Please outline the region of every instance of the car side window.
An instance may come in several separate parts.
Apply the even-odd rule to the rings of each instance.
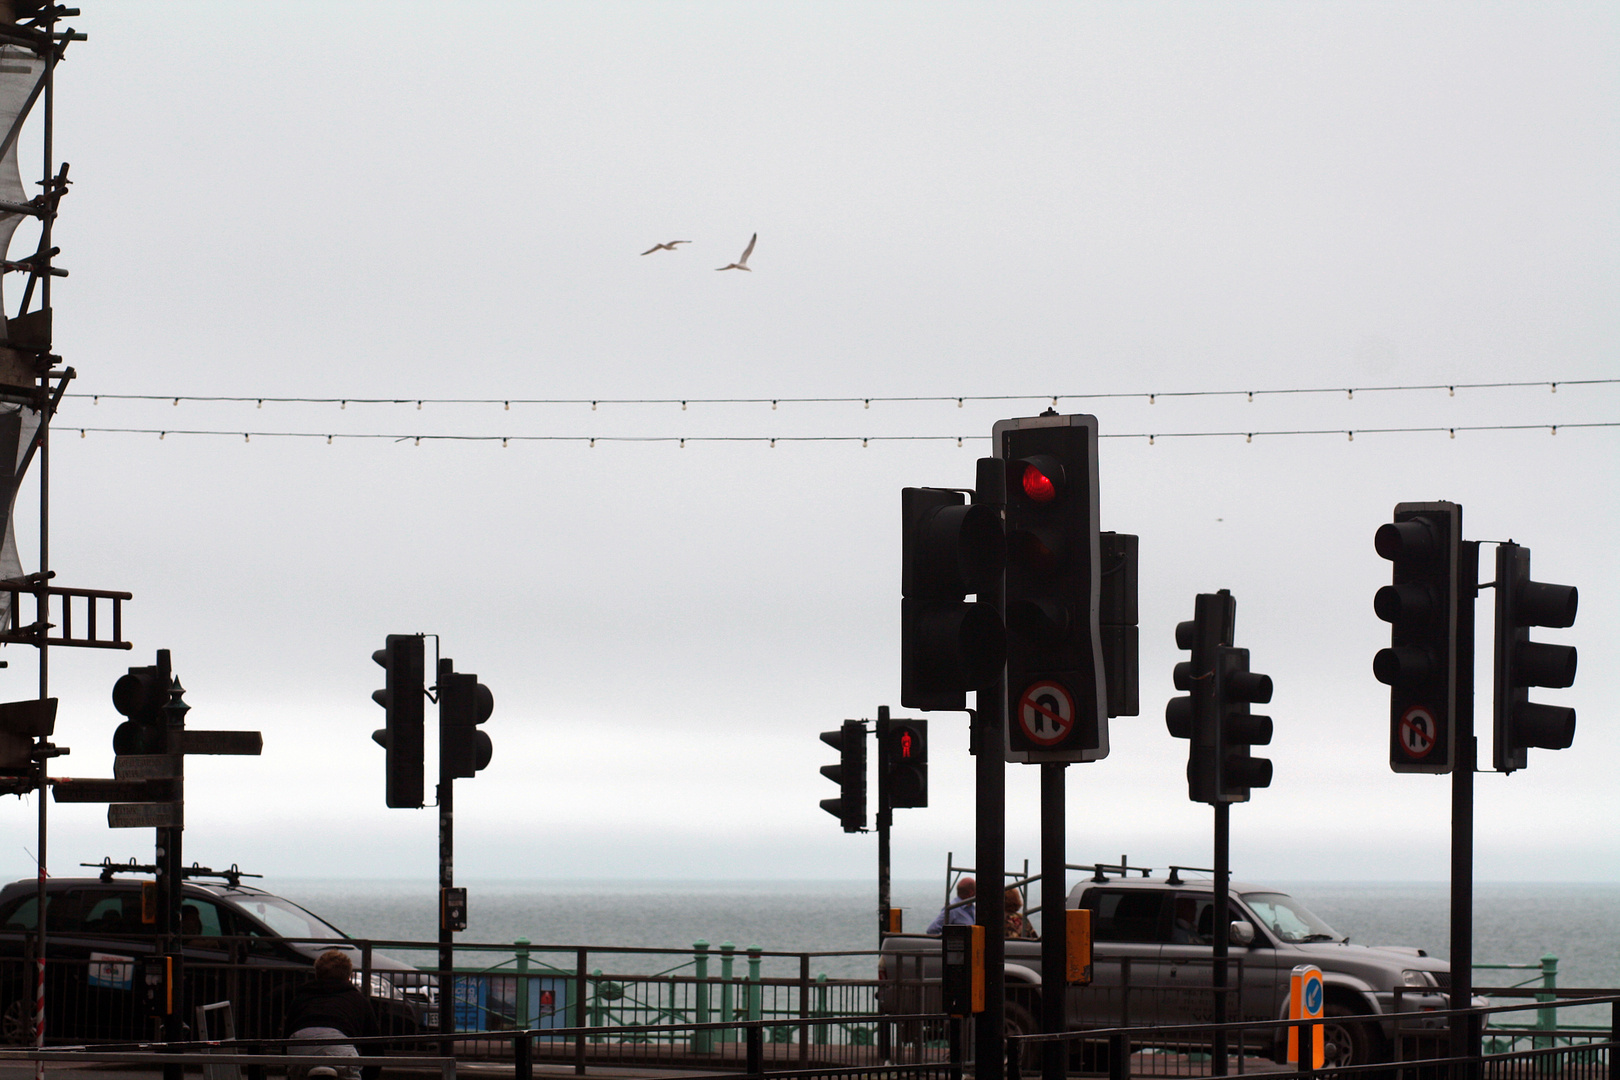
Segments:
[[[1148,943],[1162,943],[1167,940],[1166,895],[1160,892],[1143,890],[1118,890],[1096,889],[1088,892],[1086,904],[1092,911],[1092,936],[1095,941]]]
[[[122,893],[106,890],[84,890],[77,903],[67,906],[82,913],[82,931],[89,933],[137,933],[141,931],[138,897],[134,904],[125,906],[129,897]]]
[[[1214,901],[1210,895],[1177,894],[1173,901],[1173,916],[1171,930],[1171,942],[1178,944],[1213,945]]]
[[[38,896],[28,896],[10,905],[0,922],[7,931],[31,931],[37,929]]]

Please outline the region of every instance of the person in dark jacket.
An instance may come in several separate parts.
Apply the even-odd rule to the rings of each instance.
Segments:
[[[370,1001],[352,982],[353,964],[345,952],[333,949],[319,955],[314,966],[315,978],[297,989],[288,1007],[287,1034],[292,1039],[327,1039],[367,1037],[380,1035],[379,1025]],[[363,1070],[354,1066],[343,1066],[335,1062],[331,1072],[322,1067],[311,1067],[309,1076],[334,1075],[342,1080],[377,1080],[380,1067],[368,1066]],[[290,1046],[289,1053],[325,1055],[341,1058],[359,1056],[354,1046],[346,1043],[327,1043],[322,1045]]]

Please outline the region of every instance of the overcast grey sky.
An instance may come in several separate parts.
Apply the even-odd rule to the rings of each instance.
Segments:
[[[1479,877],[1620,881],[1620,726],[1616,722],[1618,428],[1569,426],[1620,421],[1620,387],[1571,384],[1620,376],[1620,18],[1612,4],[331,4],[96,3],[73,23],[90,34],[58,71],[57,144],[75,183],[58,222],[57,351],[79,372],[75,393],[410,399],[406,405],[68,401],[56,422],[51,560],[63,585],[127,589],[131,654],[60,650],[52,656],[64,774],[110,775],[115,677],[169,647],[199,728],[262,728],[264,757],[190,761],[186,858],[271,875],[435,878],[435,814],[385,809],[373,651],[388,633],[427,632],[494,691],[494,763],[455,792],[460,877],[866,877],[876,839],[844,835],[816,803],[833,793],[817,733],[898,702],[900,487],[969,485],[995,420],[1057,407],[1099,416],[1103,527],[1141,535],[1141,717],[1115,720],[1109,759],[1070,769],[1070,858],[1204,864],[1211,811],[1185,798],[1185,745],[1165,732],[1176,626],[1200,591],[1233,590],[1239,642],[1275,681],[1275,783],[1232,811],[1234,872],[1247,879],[1443,879],[1449,847],[1449,780],[1389,772],[1386,691],[1370,673],[1388,633],[1371,600],[1389,574],[1371,539],[1398,501],[1454,499],[1469,537],[1531,545],[1537,577],[1581,588],[1577,626],[1541,636],[1580,647],[1577,685],[1539,698],[1579,710],[1575,747],[1477,781]],[[896,873],[931,878],[974,847],[965,716],[933,714],[933,806],[897,815]],[[52,805],[52,866],[152,854],[150,831],[107,831],[102,807]],[[1037,769],[1009,765],[1009,858],[1037,855]],[[33,803],[7,799],[0,869],[31,875]],[[1498,383],[1524,387],[1147,398],[1189,392]],[[295,439],[241,433],[558,436],[554,441]],[[6,694],[33,692],[33,653],[10,647]],[[31,495],[19,507],[25,567],[37,562]],[[749,272],[716,273],[759,233]]]

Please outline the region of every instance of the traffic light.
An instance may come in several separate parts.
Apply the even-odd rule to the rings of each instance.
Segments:
[[[878,732],[879,772],[887,806],[891,808],[927,807],[928,803],[928,769],[927,720],[909,720],[889,721]]]
[[[862,832],[866,825],[866,732],[864,722],[848,719],[836,730],[821,733],[820,739],[840,752],[840,764],[821,767],[820,773],[839,785],[840,797],[820,800],[820,806],[839,819],[845,832]]]
[[[994,687],[1000,674],[1005,654],[1005,637],[1001,616],[988,600],[999,581],[1005,555],[1001,518],[993,506],[983,503],[968,504],[962,491],[930,488],[902,489],[902,649],[901,702],[904,707],[925,710],[965,709],[967,691]]]
[[[1102,561],[1099,624],[1106,681],[1107,716],[1139,716],[1138,558],[1139,539],[1137,535],[1100,532],[1099,547]]]
[[[0,774],[21,774],[31,770],[35,760],[36,738],[47,738],[53,735],[58,702],[56,698],[35,698],[14,702],[0,703]]]
[[[1574,625],[1579,599],[1576,587],[1537,582],[1530,579],[1530,549],[1508,542],[1497,546],[1494,655],[1493,760],[1497,771],[1509,772],[1527,767],[1527,748],[1563,749],[1571,746],[1576,722],[1575,709],[1529,702],[1528,687],[1565,688],[1574,684],[1578,653],[1574,647],[1529,641],[1529,627],[1565,628]]]
[[[168,650],[159,650],[156,665],[129,668],[127,673],[116,681],[112,693],[112,700],[116,710],[128,719],[115,728],[113,746],[116,755],[154,755],[168,753],[168,735],[164,707],[169,703],[172,680]]]
[[[452,660],[441,658],[438,691],[441,776],[447,778],[470,778],[489,764],[492,756],[492,743],[488,734],[477,728],[493,714],[493,697],[488,688],[479,682],[475,674],[454,672]]]
[[[374,692],[373,699],[386,710],[385,728],[373,732],[373,739],[386,750],[386,777],[385,804],[392,808],[417,808],[424,803],[424,639],[419,635],[387,635],[385,647],[373,653],[373,660],[386,670],[386,688]]]
[[[1100,622],[1101,585],[1095,416],[1051,414],[1038,417],[1003,420],[993,426],[995,453],[1006,469],[1006,559],[1004,609],[1007,632],[1007,760],[1042,762],[1093,761],[1108,755],[1108,701]]]
[[[1472,649],[1473,641],[1459,641],[1459,546],[1461,542],[1461,506],[1448,502],[1397,504],[1393,521],[1381,525],[1375,535],[1376,552],[1392,563],[1392,582],[1377,591],[1373,604],[1378,617],[1391,624],[1391,646],[1377,652],[1372,665],[1376,679],[1390,686],[1390,764],[1393,771],[1444,773],[1452,770],[1458,652]]]
[[[1172,698],[1166,705],[1166,727],[1172,736],[1190,740],[1187,773],[1190,800],[1213,804],[1220,800],[1219,741],[1219,715],[1216,669],[1219,651],[1233,640],[1236,602],[1227,589],[1214,594],[1196,595],[1194,619],[1177,624],[1175,636],[1177,648],[1190,651],[1190,660],[1178,662],[1173,670],[1174,687],[1188,696]]]
[[[1222,802],[1248,801],[1251,788],[1269,786],[1272,778],[1272,763],[1269,759],[1252,757],[1252,745],[1268,745],[1272,739],[1273,725],[1270,717],[1250,714],[1250,703],[1269,703],[1273,690],[1271,677],[1249,671],[1249,650],[1223,645],[1216,647],[1215,679],[1217,791]]]

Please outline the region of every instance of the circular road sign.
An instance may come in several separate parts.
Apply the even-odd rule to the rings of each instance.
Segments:
[[[1018,702],[1016,719],[1025,738],[1039,747],[1053,747],[1063,742],[1073,729],[1076,712],[1074,695],[1064,686],[1054,681],[1040,681],[1031,685],[1021,694]]]
[[[1436,745],[1438,725],[1431,711],[1423,705],[1409,707],[1403,714],[1399,726],[1399,740],[1406,753],[1414,758],[1421,758],[1427,755]]]

